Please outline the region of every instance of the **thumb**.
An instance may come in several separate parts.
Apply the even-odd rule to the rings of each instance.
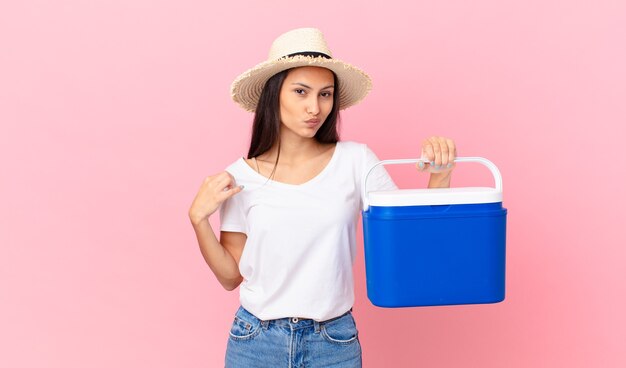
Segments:
[[[218,199],[219,203],[221,203],[229,199],[238,193],[242,191],[243,187],[243,185],[239,186],[236,186],[229,188],[228,187],[224,188],[222,192],[218,194]]]
[[[240,192],[244,189],[244,185],[241,185],[230,188],[227,192],[228,194],[228,197],[230,197]]]

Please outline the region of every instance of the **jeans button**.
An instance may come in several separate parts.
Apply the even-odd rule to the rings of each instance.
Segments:
[[[299,322],[298,321],[298,318],[294,318],[296,317],[292,318],[292,322],[295,323]]]

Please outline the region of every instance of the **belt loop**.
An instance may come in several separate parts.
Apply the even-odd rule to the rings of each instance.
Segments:
[[[261,320],[261,324],[263,329],[267,330],[269,326],[269,320]]]
[[[315,333],[319,333],[320,331],[321,323],[315,320],[314,321]]]

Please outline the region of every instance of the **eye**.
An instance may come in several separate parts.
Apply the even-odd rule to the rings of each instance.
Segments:
[[[294,92],[301,95],[305,94],[307,92],[303,89],[295,89]]]
[[[331,92],[323,92],[320,94],[324,97],[332,97],[333,93]]]

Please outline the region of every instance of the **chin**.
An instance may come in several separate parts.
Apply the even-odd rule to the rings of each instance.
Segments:
[[[311,136],[315,136],[321,128],[321,124],[314,129],[305,129],[304,134],[308,136],[309,135]]]
[[[317,132],[310,132],[307,134],[308,133],[301,134],[299,135],[303,138],[314,138]]]

